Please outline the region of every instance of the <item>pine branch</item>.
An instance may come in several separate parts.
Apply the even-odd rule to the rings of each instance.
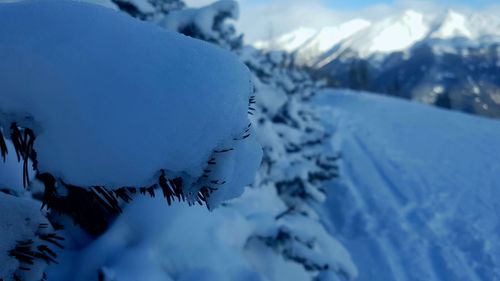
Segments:
[[[59,248],[64,248],[62,244],[60,244],[60,241],[64,241],[65,240],[64,237],[57,235],[57,233],[49,233],[45,234],[40,234],[38,235],[39,239],[47,242],[58,247]]]
[[[42,209],[46,206],[52,204],[51,199],[55,196],[56,192],[56,180],[51,174],[47,173],[42,173],[44,174],[38,174],[36,178],[44,184],[44,193],[42,199]]]
[[[10,129],[11,127],[11,139],[15,149],[17,158],[19,162],[23,161],[23,186],[26,188],[29,184],[29,174],[28,163],[31,159],[33,163],[33,168],[36,169],[37,165],[36,157],[36,153],[33,148],[34,143],[35,139],[35,135],[31,129],[27,128],[20,130],[16,123],[12,123]]]
[[[121,205],[132,202],[134,195],[148,195],[151,197],[156,197],[156,191],[161,188],[163,195],[170,206],[175,199],[180,202],[186,200],[183,191],[183,183],[181,178],[177,178],[170,180],[166,178],[164,171],[162,171],[157,183],[147,187],[124,187],[114,190],[110,190],[103,186],[97,186],[89,188],[68,184],[61,180],[58,180],[49,173],[40,174],[36,177],[45,185],[45,190],[42,201],[42,208],[46,207],[59,213],[67,215],[71,217],[75,223],[93,235],[99,235],[104,232],[112,221],[123,212]],[[64,196],[57,193],[56,185],[59,184],[67,190]]]
[[[240,137],[234,138],[232,139],[235,141],[241,140],[245,139],[251,135],[250,133],[251,127],[252,126],[251,123],[249,123],[246,129],[242,132]]]
[[[228,149],[214,150],[212,151],[215,153],[223,153],[227,152],[232,151],[235,149],[233,148],[226,148]]]
[[[49,233],[42,233],[41,231],[48,228],[48,224],[40,224],[37,232],[35,232],[35,237],[39,239],[39,243],[31,239],[17,241],[15,247],[8,252],[8,255],[18,260],[20,264],[18,269],[22,271],[27,271],[31,270],[31,266],[35,265],[35,260],[42,260],[48,264],[53,263],[57,263],[57,253],[50,247],[53,246],[60,249],[64,248],[60,242],[64,240],[64,238],[60,236],[55,232]],[[21,280],[20,277],[14,274],[13,277],[14,280]]]
[[[4,162],[6,161],[6,157],[8,153],[7,145],[6,144],[3,134],[2,129],[0,129],[0,153],[2,157]]]
[[[11,123],[11,139],[19,162],[23,160],[23,183],[26,188],[29,184],[29,175],[28,162],[32,161],[37,178],[44,186],[44,192],[42,198],[42,209],[46,208],[71,217],[74,222],[92,235],[101,235],[109,225],[122,211],[122,204],[131,202],[134,196],[139,194],[155,197],[157,190],[160,189],[169,206],[175,201],[186,201],[183,182],[182,178],[167,179],[165,171],[161,170],[157,182],[147,187],[123,187],[113,190],[105,186],[82,187],[67,183],[49,173],[39,173],[38,169],[37,154],[33,148],[36,137],[31,129],[18,127],[16,123]],[[217,164],[216,155],[207,161],[207,167],[204,174],[197,180],[205,179],[207,184],[204,184],[197,194],[195,199],[199,204],[208,206],[208,197],[217,190],[216,185],[223,185],[224,181],[209,179],[209,175],[212,170],[213,166]],[[6,155],[8,151],[2,134],[0,137],[1,142],[0,147],[2,155]],[[243,133],[243,136],[234,140],[241,140],[249,137],[250,123]],[[214,154],[227,153],[235,148],[227,148],[213,151]],[[58,188],[65,189],[64,195],[58,194]],[[44,247],[42,252],[50,256],[50,253]],[[45,237],[56,243],[53,237]]]
[[[256,100],[255,101],[255,96],[250,96],[249,99],[248,111],[246,112],[250,115],[254,115],[254,111],[256,110],[255,106]]]

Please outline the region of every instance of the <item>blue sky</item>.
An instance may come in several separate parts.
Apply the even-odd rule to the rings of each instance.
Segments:
[[[324,1],[327,6],[333,9],[339,8],[342,9],[353,9],[379,4],[390,4],[395,1],[381,0],[364,0],[338,1],[332,0],[330,1]]]

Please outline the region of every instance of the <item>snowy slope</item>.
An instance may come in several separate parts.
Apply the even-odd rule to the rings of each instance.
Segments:
[[[336,129],[337,141],[336,146],[342,151],[343,163],[341,170],[342,183],[331,186],[327,207],[325,211],[331,231],[342,237],[360,272],[358,281],[468,280],[500,280],[500,243],[498,234],[500,229],[500,187],[500,122],[439,109],[387,97],[346,91],[329,91],[315,100],[323,108],[322,115],[332,121],[332,128]]]

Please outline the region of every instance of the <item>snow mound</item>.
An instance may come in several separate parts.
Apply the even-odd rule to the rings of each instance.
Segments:
[[[355,277],[356,271],[346,250],[333,238],[329,236],[318,221],[290,217],[286,219],[276,221],[276,217],[288,209],[279,198],[275,188],[248,188],[242,196],[211,212],[200,206],[173,205],[169,207],[159,198],[138,198],[129,204],[122,214],[104,235],[82,250],[78,241],[69,238],[65,250],[61,253],[60,264],[52,264],[47,271],[49,280],[91,280],[101,268],[107,277],[123,281],[148,280],[242,281],[255,280],[279,281],[283,280],[298,281],[313,279],[313,273],[306,271],[302,265],[279,255],[265,243],[264,238],[288,230],[293,231],[303,243],[295,243],[292,254],[299,258],[311,259],[320,264],[326,264],[348,276]],[[317,238],[321,242],[318,248],[308,249],[303,244],[315,244]]]
[[[247,116],[249,97],[252,92],[249,71],[235,56],[207,43],[189,38],[131,18],[121,13],[91,4],[69,1],[27,1],[0,5],[0,83],[2,93],[0,97],[0,124],[4,132],[8,132],[12,122],[35,131],[36,138],[34,148],[37,152],[39,172],[48,172],[68,183],[81,186],[144,186],[150,184],[162,168],[169,173],[194,179],[199,178],[215,151],[228,150],[228,156],[222,157],[217,166],[226,170],[221,182],[244,184],[240,179],[247,180],[253,176],[260,159],[260,150],[252,137],[244,137],[249,123]]]

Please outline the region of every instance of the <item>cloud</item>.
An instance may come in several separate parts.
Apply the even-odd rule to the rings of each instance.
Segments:
[[[339,23],[339,16],[335,11],[328,9],[323,0],[236,0],[239,2],[241,11],[240,18],[237,23],[237,27],[244,32],[246,41],[251,42],[260,39],[267,38],[272,34],[278,35],[302,26],[318,28],[322,26],[335,24]],[[188,6],[197,7],[209,4],[215,0],[184,0]]]
[[[207,5],[212,3],[216,1],[213,0],[184,0],[188,7],[199,7]]]
[[[238,24],[238,28],[245,31],[247,41],[265,38],[271,35],[277,35],[303,26],[317,28],[323,26],[336,24],[340,22],[340,17],[336,12],[325,7],[321,1],[312,0],[304,1],[298,0],[294,1],[276,0],[265,3],[256,5],[249,3],[242,3],[242,7],[241,18]]]

